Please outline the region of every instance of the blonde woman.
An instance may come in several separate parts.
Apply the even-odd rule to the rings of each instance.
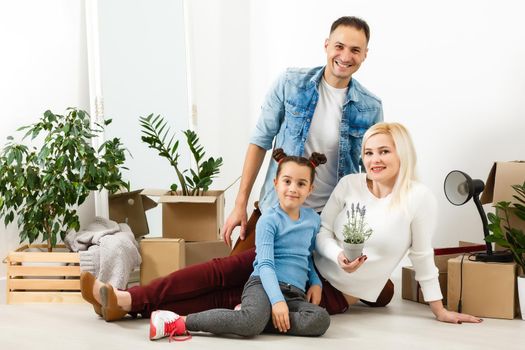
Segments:
[[[438,278],[438,271],[435,265],[431,240],[437,217],[437,207],[435,198],[428,188],[415,180],[416,155],[411,138],[405,127],[397,123],[380,123],[373,126],[364,134],[361,154],[366,173],[348,175],[341,179],[332,193],[321,215],[321,228],[317,237],[315,263],[321,275],[334,287],[342,293],[349,305],[354,304],[360,299],[366,302],[377,300],[390,276],[407,251],[416,271],[416,279],[420,283],[424,297],[438,321],[457,323],[468,322],[479,323],[481,319],[473,316],[449,311],[444,308]],[[353,261],[346,259],[342,247],[342,229],[347,220],[347,210],[351,210],[352,205],[366,208],[364,219],[373,233],[365,245],[364,255]]]

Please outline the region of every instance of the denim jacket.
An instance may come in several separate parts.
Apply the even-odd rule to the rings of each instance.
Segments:
[[[261,114],[249,142],[267,150],[282,147],[286,154],[300,156],[304,155],[304,148],[311,122],[319,97],[318,87],[324,73],[324,67],[314,68],[289,68],[278,79],[267,95],[262,107]],[[337,177],[338,181],[347,174],[359,172],[359,168],[362,137],[366,130],[374,124],[383,120],[383,114],[381,100],[372,94],[352,77],[343,107],[339,136],[339,151]],[[273,180],[276,173],[277,163],[272,159],[269,166],[259,199],[259,207],[261,211],[275,204],[278,200],[273,186]]]

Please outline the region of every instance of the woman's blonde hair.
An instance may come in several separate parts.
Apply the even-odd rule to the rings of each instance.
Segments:
[[[407,129],[401,123],[391,123],[383,122],[374,125],[367,130],[363,137],[362,144],[361,157],[364,158],[365,145],[368,139],[373,136],[379,134],[389,135],[392,137],[400,163],[400,168],[392,193],[392,205],[406,205],[406,197],[410,188],[412,180],[416,180],[416,166],[417,158],[412,139]]]

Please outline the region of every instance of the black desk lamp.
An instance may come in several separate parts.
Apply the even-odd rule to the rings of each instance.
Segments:
[[[486,238],[489,234],[487,218],[479,199],[479,194],[484,190],[484,184],[482,180],[477,179],[473,179],[468,175],[462,171],[454,170],[447,175],[444,182],[444,192],[449,202],[457,206],[463,205],[472,198],[477,208],[482,220],[484,235]],[[476,253],[475,256],[477,261],[493,262],[512,262],[512,255],[505,251],[493,251],[492,246],[490,242],[486,242],[487,249],[486,253]]]

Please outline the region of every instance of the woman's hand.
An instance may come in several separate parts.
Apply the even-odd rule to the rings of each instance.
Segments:
[[[350,262],[346,257],[343,252],[344,251],[341,251],[338,256],[338,262],[340,267],[346,272],[351,273],[355,271],[366,261],[367,257],[366,255],[362,255],[362,256]]]
[[[272,320],[274,327],[283,333],[286,333],[289,328],[290,330],[289,311],[288,307],[285,301],[281,301],[276,303],[272,307]]]
[[[307,301],[313,304],[318,305],[320,304],[322,292],[322,287],[319,285],[312,285],[308,290],[306,295]]]
[[[437,300],[439,301],[434,301],[429,303],[432,311],[436,317],[438,321],[457,324],[460,324],[464,322],[473,323],[479,323],[483,321],[483,319],[467,314],[450,311],[444,308],[441,300]]]

